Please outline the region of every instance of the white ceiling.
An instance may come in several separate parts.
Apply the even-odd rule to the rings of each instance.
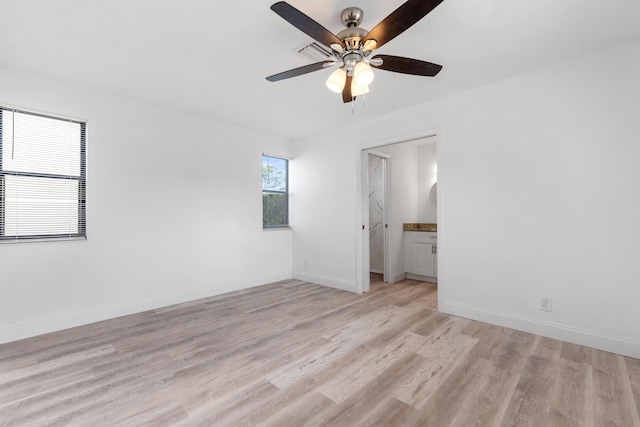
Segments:
[[[446,0],[426,17],[377,52],[420,59],[441,64],[445,67],[435,79],[377,71],[364,107],[357,101],[355,113],[323,85],[331,70],[323,70],[280,82],[267,82],[264,77],[312,62],[292,50],[312,40],[270,10],[271,1],[246,0],[241,3],[205,0],[0,0],[0,67],[49,77],[107,93],[291,139],[295,139],[418,104],[469,88],[505,78],[608,47],[640,40],[640,0]],[[319,2],[289,0],[291,4],[335,33],[342,29],[338,14],[344,7],[357,6],[364,10],[363,27],[369,30],[401,4],[404,0],[330,0]]]

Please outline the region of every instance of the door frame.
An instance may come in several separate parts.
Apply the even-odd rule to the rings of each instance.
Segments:
[[[356,207],[357,211],[356,218],[356,228],[359,232],[356,242],[356,293],[368,292],[370,288],[369,254],[370,252],[369,243],[369,228],[368,224],[369,216],[368,185],[368,150],[375,151],[375,148],[432,137],[437,137],[440,142],[440,130],[438,128],[419,131],[414,133],[374,141],[370,141],[356,146],[356,174],[357,194]],[[390,265],[390,256],[385,256],[385,278],[387,271],[387,265]],[[386,245],[388,245],[390,239],[385,238]],[[386,238],[388,237],[388,229],[385,229]],[[392,198],[392,195],[388,194],[387,199]]]

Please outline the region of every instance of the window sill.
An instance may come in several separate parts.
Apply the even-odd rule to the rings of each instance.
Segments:
[[[280,227],[269,227],[267,228],[263,227],[263,231],[269,231],[286,230],[291,230],[291,227],[289,226],[284,226]]]
[[[0,245],[9,244],[37,243],[53,243],[58,242],[81,241],[86,241],[88,237],[84,236],[68,236],[70,237],[65,237],[33,238],[22,238],[4,239],[0,239]]]

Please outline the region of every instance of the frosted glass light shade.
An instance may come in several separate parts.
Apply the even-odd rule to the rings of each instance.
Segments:
[[[346,80],[347,75],[345,70],[342,68],[338,68],[330,75],[326,82],[326,86],[332,91],[337,93],[341,93],[344,87]]]
[[[370,66],[366,62],[360,61],[355,65],[354,70],[354,81],[358,87],[359,86],[364,87],[369,85],[374,79],[374,75],[373,71]]]
[[[355,83],[355,79],[353,82],[352,80],[351,91],[351,95],[354,97],[363,95],[367,93],[369,93],[369,87],[367,86],[359,86]]]

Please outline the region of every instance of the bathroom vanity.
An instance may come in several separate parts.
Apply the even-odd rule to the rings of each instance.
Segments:
[[[404,224],[404,251],[405,271],[409,279],[437,282],[437,224],[418,224]]]

